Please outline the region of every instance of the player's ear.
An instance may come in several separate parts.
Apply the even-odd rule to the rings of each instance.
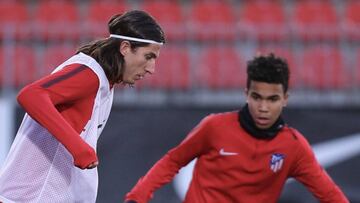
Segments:
[[[245,96],[247,96],[249,92],[249,89],[247,88],[245,88],[244,91]]]
[[[120,44],[120,48],[119,49],[121,50],[119,50],[122,55],[124,56],[131,51],[131,45],[129,41],[124,40],[124,42],[123,40]]]
[[[283,107],[286,107],[288,103],[289,93],[286,92],[284,95]]]
[[[248,103],[248,98],[247,100],[248,96],[248,90],[249,92],[248,88],[245,88],[244,91],[245,96],[246,100],[246,103]]]

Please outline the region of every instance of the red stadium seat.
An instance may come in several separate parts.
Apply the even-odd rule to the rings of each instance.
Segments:
[[[300,58],[297,69],[302,71],[298,72],[299,78],[302,82],[304,87],[317,89],[321,90],[328,89],[336,89],[347,88],[350,84],[350,78],[349,73],[344,64],[342,54],[338,49],[331,47],[310,47],[305,50]]]
[[[61,39],[66,38],[77,39],[79,36],[80,27],[79,16],[79,11],[78,13],[76,2],[70,1],[64,1],[61,0],[57,1],[41,1],[36,9],[35,14],[34,21],[36,24],[36,36],[40,36],[43,39]]]
[[[305,0],[303,1],[295,1],[290,24],[296,37],[302,40],[337,40],[339,36],[339,28],[340,28],[336,11],[334,5],[329,1],[315,1]]]
[[[37,79],[38,79],[38,75],[35,66],[35,56],[33,51],[31,48],[24,46],[16,46],[18,47],[10,46],[0,46],[0,66],[3,68],[2,73],[3,74],[0,78],[2,84],[6,83],[6,84],[16,88],[20,88],[32,82]]]
[[[246,79],[246,69],[245,71],[246,64],[242,60],[238,51],[231,47],[216,47],[212,47],[204,48],[200,53],[200,55],[195,63],[197,67],[194,67],[195,75],[196,76],[195,81],[199,84],[196,84],[200,87],[210,88],[215,90],[218,89],[233,89],[245,87]]]
[[[189,15],[187,21],[188,22],[190,38],[200,40],[217,40],[222,41],[236,38],[236,31],[234,27],[236,20],[232,9],[232,5],[226,1],[214,1],[196,1],[192,2]]]
[[[282,4],[277,1],[246,1],[242,4],[239,19],[239,31],[240,36],[244,36],[247,38],[254,38],[258,40],[282,40],[286,39],[289,33],[286,24],[286,19]]]
[[[25,38],[30,36],[29,18],[29,14],[26,5],[17,1],[0,1],[0,25],[1,23],[0,32],[0,37],[3,38],[5,37],[10,38],[8,37],[15,38]]]
[[[350,40],[359,40],[360,38],[360,1],[347,1],[349,2],[345,3],[345,12],[343,24],[346,35]]]
[[[180,5],[177,1],[144,1],[143,6],[142,4],[142,9],[148,12],[157,20],[164,30],[167,39],[177,39],[184,40],[186,35],[185,24],[185,20],[182,11],[181,3]]]
[[[188,89],[190,84],[189,81],[190,81],[189,58],[188,53],[185,49],[181,49],[181,46],[172,47],[170,46],[165,46],[161,51],[160,56],[156,62],[155,74],[147,77],[143,80],[139,82],[136,86],[144,89],[149,88],[161,89],[184,90]]]
[[[54,45],[44,49],[42,53],[41,60],[41,76],[44,76],[49,74],[59,65],[72,56],[76,53],[76,48],[70,45]]]
[[[107,27],[108,22],[113,15],[118,14],[125,13],[123,12],[127,11],[128,7],[124,2],[125,1],[116,1],[112,0],[114,1],[92,1],[90,2],[87,10],[85,16],[86,22],[87,20],[86,26],[87,34],[91,36],[92,37],[108,37],[109,33],[108,32],[108,25]]]

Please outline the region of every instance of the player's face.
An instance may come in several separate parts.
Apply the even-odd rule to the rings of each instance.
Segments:
[[[262,82],[251,81],[249,88],[246,92],[247,101],[250,113],[254,121],[256,126],[261,129],[266,129],[272,126],[276,121],[280,115],[282,111],[283,107],[287,105],[288,94],[284,92],[282,84],[273,84]]]
[[[125,61],[124,66],[122,82],[126,84],[131,84],[129,85],[135,84],[136,81],[142,79],[148,74],[153,74],[155,71],[155,59],[159,56],[160,50],[160,45],[152,44],[145,47],[139,47],[135,49],[131,49],[130,44],[124,41],[121,45],[120,50],[123,56]]]

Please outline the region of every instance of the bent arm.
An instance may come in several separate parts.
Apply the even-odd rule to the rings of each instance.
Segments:
[[[147,173],[144,177],[140,178],[136,185],[133,188],[126,196],[126,201],[133,200],[139,203],[144,203],[149,201],[152,197],[155,190],[166,184],[170,182],[178,171],[182,166],[179,166],[176,161],[172,160],[168,153],[155,163],[155,164]]]
[[[98,76],[85,66],[77,64],[73,64],[60,71],[39,80],[23,88],[18,95],[17,99],[19,103],[31,117],[50,132],[58,141],[64,145],[66,149],[70,152],[74,159],[74,164],[78,167],[83,169],[86,168],[97,160],[96,154],[93,148],[89,145],[80,137],[78,132],[66,121],[59,111],[60,105],[64,108],[71,108],[71,103],[95,93],[95,96],[99,85]]]
[[[302,137],[300,140],[301,144],[298,154],[297,162],[294,168],[292,176],[297,180],[306,186],[309,191],[322,203],[347,203],[349,202],[344,194],[339,187],[335,184],[331,178],[327,173],[320,165],[316,159],[314,154],[310,146],[306,140]]]
[[[196,127],[192,130],[184,141],[179,145],[171,150],[164,156],[149,170],[145,176],[141,178],[128,194],[126,196],[126,201],[134,200],[138,203],[145,203],[149,201],[152,197],[155,190],[168,183],[172,180],[174,176],[178,173],[179,169],[187,164],[195,158],[200,156],[206,152],[209,145],[207,143],[207,138],[209,135],[209,125],[206,118]]]

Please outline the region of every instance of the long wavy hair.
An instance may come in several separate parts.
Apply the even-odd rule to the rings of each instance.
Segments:
[[[154,40],[155,41],[165,43],[165,37],[162,29],[154,19],[147,12],[136,10],[130,11],[123,14],[114,15],[108,22],[108,28],[109,34],[115,34],[138,38]],[[110,83],[114,84],[121,82],[124,69],[124,59],[119,50],[122,39],[112,38],[108,37],[91,42],[80,47],[77,51],[77,53],[81,52],[90,56],[96,60],[102,67]],[[148,46],[148,43],[130,41],[131,49],[134,50],[138,47]]]

